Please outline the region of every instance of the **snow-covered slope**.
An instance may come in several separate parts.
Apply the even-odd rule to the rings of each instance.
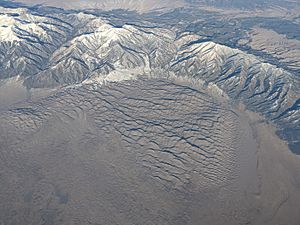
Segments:
[[[102,80],[112,72],[122,72],[130,70],[133,75],[144,74],[149,74],[153,68],[165,68],[176,53],[176,49],[172,42],[174,39],[174,33],[164,29],[145,29],[127,25],[120,27],[116,27],[98,19],[92,19],[85,28],[88,31],[82,30],[79,31],[77,36],[64,44],[54,52],[50,58],[47,69],[37,74],[25,83],[31,87],[56,86],[60,84],[72,84],[84,81],[90,79]],[[120,74],[121,78],[124,75]]]
[[[68,34],[72,29],[71,25],[58,18],[54,15],[50,17],[30,13],[27,9],[22,8],[12,9],[4,8],[0,7],[0,74],[1,79],[16,76],[30,76],[42,70],[52,52],[65,41],[67,40]]]
[[[230,97],[237,100],[241,99],[249,107],[256,110],[273,119],[281,119],[288,117],[289,123],[299,124],[300,119],[299,102],[299,80],[291,74],[273,65],[263,63],[253,56],[242,52],[242,51],[210,42],[187,44],[181,49],[173,60],[170,67],[178,76],[187,76],[203,80],[208,84],[212,84],[216,85]]]
[[[270,119],[280,124],[286,124],[284,128],[299,132],[300,117],[299,78],[273,65],[262,62],[254,56],[232,48],[209,41],[205,41],[199,36],[188,33],[177,34],[174,30],[159,27],[128,24],[116,26],[107,19],[91,14],[74,12],[64,13],[60,11],[54,13],[50,16],[41,15],[36,12],[21,8],[14,9],[0,8],[0,78],[5,79],[10,77],[19,76],[23,79],[27,88],[35,88],[54,87],[88,83],[102,83],[108,81],[119,81],[135,78],[140,75],[170,77],[168,76],[187,77],[192,80],[198,80],[216,89],[220,93],[232,99],[236,102],[241,101],[248,107],[263,114]]]

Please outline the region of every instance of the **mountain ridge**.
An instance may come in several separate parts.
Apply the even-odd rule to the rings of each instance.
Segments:
[[[178,34],[173,29],[158,27],[147,27],[125,24],[118,27],[105,18],[86,13],[78,12],[65,14],[60,12],[54,13],[51,17],[33,13],[28,9],[17,9],[1,8],[0,23],[7,25],[1,27],[0,44],[1,79],[17,76],[24,80],[24,84],[28,89],[35,88],[50,88],[88,83],[96,83],[101,84],[105,82],[135,79],[141,75],[154,77],[158,75],[179,77],[184,76],[201,80],[207,84],[214,84],[227,95],[234,100],[241,100],[247,107],[262,114],[277,124],[283,124],[284,130],[288,126],[295,130],[299,129],[300,113],[300,102],[298,98],[300,83],[298,78],[293,74],[268,63],[262,61],[257,57],[234,48],[208,41],[205,37],[187,32]]]

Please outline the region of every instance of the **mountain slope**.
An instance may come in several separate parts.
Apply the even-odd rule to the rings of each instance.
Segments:
[[[212,85],[222,93],[237,102],[241,101],[250,109],[259,112],[285,129],[292,130],[295,134],[299,134],[300,109],[299,78],[273,65],[262,62],[256,57],[235,49],[209,41],[205,41],[202,37],[188,33],[177,34],[174,30],[159,27],[130,25],[117,26],[112,24],[109,20],[94,15],[83,13],[67,13],[59,12],[51,16],[41,15],[26,9],[1,8],[0,20],[1,24],[0,43],[1,54],[0,61],[1,79],[18,76],[23,77],[27,88],[37,88],[54,87],[86,83],[96,83],[101,84],[107,81],[118,81],[132,79],[141,75],[171,77],[169,76],[186,77],[203,82],[208,85]],[[292,145],[297,149],[300,140],[292,138]]]
[[[67,40],[69,32],[72,30],[72,26],[68,23],[54,16],[50,17],[33,14],[26,9],[21,9],[1,8],[0,23],[1,24],[0,31],[0,75],[2,79],[17,76],[29,76],[42,70],[52,52],[65,41]]]

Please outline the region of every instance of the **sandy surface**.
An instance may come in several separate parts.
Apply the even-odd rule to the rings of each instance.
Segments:
[[[262,118],[258,115],[252,112],[246,112],[250,119],[250,123],[255,133],[255,139],[258,145],[257,159],[258,161],[257,169],[260,182],[259,192],[257,197],[263,204],[263,210],[259,213],[265,217],[258,219],[258,224],[299,224],[300,218],[299,213],[300,191],[300,156],[292,153],[288,148],[287,143],[286,143],[278,138],[275,133],[276,130],[274,126],[260,122]]]
[[[189,224],[193,225],[206,224],[217,224],[298,225],[300,218],[298,211],[300,202],[300,157],[292,154],[285,143],[278,138],[273,127],[262,122],[263,118],[242,108],[236,109],[225,99],[208,89],[192,87],[187,83],[160,79],[150,79],[108,84],[100,87],[90,85],[65,89],[43,98],[37,98],[27,102],[15,104],[8,109],[0,112],[0,217],[5,224],[44,224],[48,225],[77,224],[161,224]]]

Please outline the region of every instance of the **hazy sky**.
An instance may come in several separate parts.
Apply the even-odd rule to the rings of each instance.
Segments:
[[[21,2],[27,4],[42,4],[49,5],[57,7],[70,8],[98,8],[103,9],[122,8],[126,8],[144,10],[165,7],[170,8],[174,7],[183,6],[183,0],[15,0],[13,1]]]
[[[262,6],[262,7],[278,5],[282,7],[286,7],[287,5],[292,4],[291,7],[299,6],[300,0],[11,0],[21,2],[27,4],[43,4],[57,7],[66,8],[97,8],[105,10],[112,9],[121,8],[130,9],[134,10],[135,9],[142,11],[154,9],[159,8],[174,8],[183,6],[189,4],[195,4],[199,3],[203,5],[203,4],[207,4],[221,7],[246,8],[255,8],[258,6]]]

